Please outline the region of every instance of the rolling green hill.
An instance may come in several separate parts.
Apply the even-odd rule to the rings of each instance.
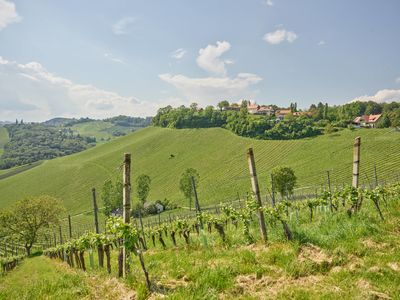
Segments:
[[[399,175],[400,165],[400,132],[388,129],[363,129],[352,131],[346,129],[338,133],[300,140],[273,141],[257,140],[239,137],[221,128],[177,130],[149,127],[82,152],[48,161],[34,168],[7,178],[0,180],[0,207],[6,207],[16,200],[29,195],[50,194],[62,199],[69,212],[77,213],[91,208],[91,188],[96,186],[99,190],[106,179],[120,176],[123,152],[132,152],[132,179],[143,172],[151,177],[152,183],[149,199],[154,200],[167,198],[183,205],[187,205],[179,191],[178,184],[181,173],[187,168],[192,167],[199,171],[201,178],[198,190],[201,205],[214,204],[224,201],[236,199],[239,192],[241,196],[250,189],[250,183],[246,158],[246,151],[251,145],[254,149],[262,195],[267,193],[266,188],[269,183],[269,172],[274,166],[287,165],[293,167],[298,178],[297,194],[305,191],[312,192],[326,184],[326,170],[330,170],[332,185],[340,185],[351,182],[352,143],[356,136],[362,137],[361,163],[361,179],[364,183],[373,181],[373,168],[376,163],[379,180],[393,180]]]
[[[132,128],[128,127],[119,126],[105,121],[99,120],[94,121],[86,122],[76,124],[71,127],[72,130],[78,133],[83,136],[88,136],[96,138],[97,142],[102,142],[110,140],[116,137],[113,133],[127,134],[132,132]]]
[[[0,156],[1,156],[3,152],[3,148],[4,146],[7,142],[9,138],[7,130],[5,127],[0,126]]]

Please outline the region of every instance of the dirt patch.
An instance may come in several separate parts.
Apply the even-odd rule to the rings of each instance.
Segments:
[[[282,291],[289,286],[294,287],[306,287],[313,288],[322,281],[323,276],[309,276],[297,278],[297,279],[285,277],[274,278],[267,276],[257,279],[255,275],[239,275],[236,279],[235,291],[242,293],[245,291],[245,293],[254,296],[259,299],[272,298],[276,297],[280,291]],[[229,298],[227,295],[225,298]]]
[[[332,262],[332,258],[325,253],[322,249],[314,245],[310,244],[306,244],[301,247],[300,250],[298,257],[299,261],[303,262],[308,260],[320,265],[321,264],[326,263],[331,264]]]
[[[380,243],[374,242],[374,241],[370,239],[365,239],[367,240],[362,241],[362,243],[366,248],[375,249],[381,250],[386,248],[390,245],[387,243]]]
[[[399,272],[400,270],[400,265],[396,262],[391,262],[386,265],[394,271]]]
[[[104,279],[96,276],[88,276],[88,279],[87,279],[91,289],[91,292],[89,296],[84,299],[108,299],[131,300],[136,299],[136,295],[135,291],[128,288],[121,282],[116,278],[108,278]]]
[[[380,292],[374,290],[375,287],[369,282],[367,280],[361,279],[357,281],[356,285],[357,287],[361,292],[365,299],[392,299],[391,297],[384,293]]]

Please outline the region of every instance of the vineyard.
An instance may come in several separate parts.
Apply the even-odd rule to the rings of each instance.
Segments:
[[[257,158],[260,154],[249,147],[247,153],[248,166],[242,170],[247,182],[247,193],[236,193],[236,198],[210,205],[200,197],[193,176],[191,185],[195,195],[194,210],[180,209],[150,218],[130,218],[131,198],[131,154],[126,154],[116,173],[123,178],[123,217],[104,218],[97,207],[95,189],[92,189],[94,210],[76,214],[73,222],[70,214],[58,228],[51,228],[38,238],[32,249],[32,253],[43,253],[46,257],[24,259],[24,246],[17,242],[11,237],[5,238],[0,246],[1,268],[5,288],[0,288],[0,300],[15,297],[7,281],[8,273],[17,273],[32,261],[43,264],[43,259],[48,259],[50,264],[80,278],[95,278],[102,281],[112,278],[122,278],[123,290],[128,293],[133,292],[128,298],[169,297],[173,299],[253,298],[324,297],[337,297],[352,298],[356,296],[386,298],[399,294],[399,232],[400,184],[395,173],[391,172],[376,161],[371,171],[363,162],[371,152],[371,146],[360,144],[360,139],[356,138],[355,143],[343,148],[349,155],[349,178],[353,179],[352,185],[338,184],[332,178],[335,170],[325,170],[327,177],[321,180],[325,183],[301,193],[297,189],[292,193],[279,196],[273,185],[262,187],[258,178],[266,177],[264,165]],[[32,288],[32,293],[38,293],[39,298],[53,297],[61,287],[51,290]],[[70,296],[78,298],[91,293],[91,289],[82,287],[77,295]],[[261,193],[264,188],[268,193],[265,198]]]
[[[206,129],[174,130],[149,127],[77,154],[48,161],[28,170],[0,180],[1,199],[0,207],[4,208],[27,195],[40,195],[45,194],[60,198],[71,215],[79,215],[91,210],[91,187],[101,188],[105,180],[118,178],[121,152],[132,152],[132,177],[142,173],[151,176],[152,182],[149,199],[153,201],[167,199],[181,206],[189,207],[181,193],[178,184],[179,178],[186,168],[195,168],[200,174],[198,193],[204,207],[238,199],[238,194],[243,199],[249,190],[246,161],[243,159],[247,148],[252,146],[256,154],[256,161],[258,168],[260,189],[264,198],[270,188],[270,170],[275,167],[285,165],[293,168],[298,179],[295,194],[309,195],[326,188],[327,182],[327,171],[330,170],[331,187],[341,187],[351,181],[351,150],[353,139],[360,135],[363,141],[360,183],[367,186],[374,181],[374,166],[380,183],[391,182],[399,178],[400,160],[397,149],[400,145],[400,133],[394,129],[358,130],[344,130],[336,133],[303,140],[277,141],[263,141],[239,137],[223,129]],[[75,180],[64,180],[71,177]]]

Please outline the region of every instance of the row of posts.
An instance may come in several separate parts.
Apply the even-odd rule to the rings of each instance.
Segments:
[[[124,153],[123,174],[123,220],[126,224],[130,224],[131,194],[131,182],[130,178],[131,172],[131,153]],[[247,152],[247,156],[252,188],[257,204],[260,208],[262,204],[260,192],[257,175],[253,149],[249,148]],[[358,189],[359,181],[360,153],[361,137],[356,137],[353,148],[353,173],[352,186]],[[257,211],[261,234],[263,241],[267,241],[268,237],[264,214],[262,210]],[[95,229],[96,233],[99,233],[98,210],[95,187],[92,191],[94,217]],[[195,200],[196,213],[199,214],[201,210],[196,189],[195,179],[191,176],[191,182]],[[129,250],[123,247],[122,251],[123,261],[123,277],[125,277],[127,273],[127,261],[129,253]],[[274,180],[271,174],[272,194],[272,205],[275,206]],[[69,237],[72,238],[71,216],[68,214]],[[330,172],[327,171],[328,185],[329,190],[331,193]],[[143,234],[143,223],[140,213],[140,224]],[[61,227],[59,228],[60,238],[60,243],[62,243],[62,236]],[[330,208],[332,211],[332,198],[330,198]],[[375,168],[375,179],[377,185],[376,166]],[[54,241],[56,241],[56,237],[54,232]]]

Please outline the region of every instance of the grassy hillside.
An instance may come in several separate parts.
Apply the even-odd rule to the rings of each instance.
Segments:
[[[9,138],[8,133],[8,132],[5,127],[0,126],[0,158],[3,152],[3,148],[4,146],[7,142]]]
[[[85,122],[76,124],[71,127],[72,130],[78,133],[83,136],[95,137],[98,143],[101,142],[108,141],[114,139],[119,136],[128,134],[138,128],[132,127],[122,126],[115,124],[102,120],[94,120],[96,121]]]
[[[201,178],[198,190],[201,205],[216,203],[227,200],[236,199],[238,192],[241,196],[250,189],[250,183],[246,158],[246,149],[251,146],[254,148],[260,184],[263,196],[267,193],[266,188],[269,183],[269,172],[274,166],[285,165],[293,167],[298,178],[298,192],[304,191],[303,186],[312,192],[326,183],[326,170],[331,170],[332,185],[341,185],[345,182],[350,184],[351,176],[352,144],[355,136],[362,136],[361,181],[372,181],[374,163],[377,164],[378,177],[382,180],[394,179],[398,174],[400,167],[400,133],[389,129],[377,129],[373,130],[363,129],[353,131],[345,130],[335,134],[300,140],[276,141],[257,140],[239,137],[226,130],[217,128],[211,129],[174,130],[149,127],[83,152],[45,162],[39,166],[19,174],[0,180],[0,207],[5,207],[16,200],[29,195],[49,194],[61,198],[70,212],[80,212],[91,208],[91,187],[100,188],[105,179],[119,177],[121,173],[120,167],[124,152],[132,152],[132,179],[143,172],[152,178],[152,185],[149,199],[154,200],[167,198],[182,204],[186,205],[178,188],[179,177],[186,168],[193,167],[199,171]],[[169,158],[172,153],[175,158]]]

